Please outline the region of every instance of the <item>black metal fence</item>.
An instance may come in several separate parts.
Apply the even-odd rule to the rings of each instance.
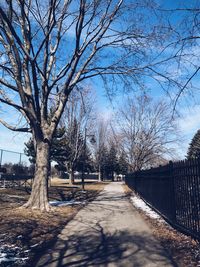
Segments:
[[[185,160],[173,163],[171,162],[167,165],[159,167],[128,174],[125,179],[126,183],[130,188],[135,190],[147,203],[155,209],[173,225],[186,233],[199,240],[200,240],[200,159],[194,159],[190,160]]]

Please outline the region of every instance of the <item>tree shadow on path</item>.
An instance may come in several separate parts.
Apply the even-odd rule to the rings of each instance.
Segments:
[[[155,240],[150,229],[139,216],[136,209],[134,209],[123,192],[117,192],[111,191],[104,191],[93,201],[77,214],[77,215],[63,230],[59,236],[54,246],[43,255],[34,266],[39,267],[51,267],[70,266],[83,267],[90,266],[111,267],[115,266],[124,267],[168,267],[177,266],[167,254],[157,240]]]
[[[39,260],[37,266],[43,267],[50,266],[60,267],[61,266],[77,266],[81,267],[86,266],[122,266],[127,267],[131,266],[135,267],[154,266],[162,267],[167,266],[177,266],[163,250],[163,248],[150,236],[145,233],[131,234],[131,235],[126,231],[116,232],[113,234],[105,233],[99,222],[95,226],[95,232],[93,227],[91,231],[81,232],[77,235],[71,235],[64,240],[60,238],[56,243],[56,247],[48,251],[45,257]]]

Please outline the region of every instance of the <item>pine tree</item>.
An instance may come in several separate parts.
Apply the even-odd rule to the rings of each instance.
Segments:
[[[85,144],[86,146],[81,152],[80,156],[77,161],[76,168],[77,171],[81,171],[88,172],[93,171],[94,167],[94,165],[93,161],[91,157],[91,153],[87,145],[88,144]],[[85,152],[84,150],[85,148]]]
[[[187,157],[188,159],[200,157],[200,130],[198,130],[192,139],[191,144],[190,142],[188,150],[187,154]]]
[[[108,176],[110,176],[113,181],[114,179],[114,173],[117,172],[118,166],[117,151],[116,146],[112,143],[109,150],[108,154],[107,171]]]
[[[101,150],[99,154],[99,160],[98,158],[100,168],[101,178],[103,180],[105,179],[107,175],[108,161],[108,150],[106,146],[104,145],[102,145]]]
[[[51,161],[55,161],[57,163],[56,168],[59,170],[66,171],[66,161],[69,157],[70,153],[70,150],[68,146],[66,134],[66,128],[64,127],[60,128],[55,132],[50,152],[51,153],[50,158]]]
[[[50,150],[50,162],[55,161],[58,165],[57,164],[58,169],[63,169],[66,160],[69,156],[69,150],[67,147],[67,142],[65,134],[66,130],[65,127],[59,127],[54,134],[51,147]],[[29,157],[29,161],[32,163],[35,163],[35,157],[36,155],[34,147],[33,139],[31,137],[27,143],[25,143],[25,147],[24,151],[27,156]]]
[[[75,117],[73,120],[68,126],[67,131],[66,129],[67,146],[69,150],[69,157],[68,157],[66,162],[67,170],[68,171],[70,176],[70,180],[73,185],[74,181],[74,171],[78,169],[79,171],[81,168],[82,161],[84,150],[84,139],[80,129],[80,126],[77,121]]]
[[[71,183],[74,183],[74,171],[82,171],[84,166],[84,171],[87,171],[92,168],[92,164],[90,154],[89,147],[84,148],[85,144],[84,143],[84,139],[77,121],[75,118],[74,121],[69,125],[67,129],[63,127],[58,128],[55,133],[53,138],[52,143],[50,150],[50,162],[53,161],[57,163],[56,168],[61,171],[65,171],[67,170],[70,176]],[[33,140],[29,138],[29,141],[25,145],[26,147],[24,151],[27,156],[28,156],[31,163],[35,163],[35,152]]]
[[[33,139],[31,138],[30,138],[27,143],[24,143],[25,147],[24,151],[25,155],[29,158],[30,163],[31,163],[35,164],[36,160],[36,155],[34,147]]]
[[[122,151],[119,156],[118,161],[118,171],[117,169],[118,174],[122,174],[125,175],[127,173],[128,169],[128,164],[126,155],[124,151]]]

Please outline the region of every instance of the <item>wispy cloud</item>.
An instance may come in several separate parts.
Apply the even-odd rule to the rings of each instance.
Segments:
[[[186,110],[182,112],[182,117],[179,121],[179,125],[181,130],[184,134],[192,137],[200,127],[200,105],[195,105],[193,108],[187,109]]]
[[[98,113],[100,114],[100,118],[104,119],[103,120],[108,122],[109,121],[110,121],[113,115],[113,109],[110,107],[111,108],[107,107],[107,108],[105,107],[101,109],[101,112],[99,109]]]
[[[183,158],[187,155],[187,151],[190,143],[194,135],[199,128],[200,130],[200,105],[196,105],[191,108],[188,108],[186,107],[181,111],[182,115],[180,119],[178,121],[178,126],[180,130],[182,137],[183,135],[183,141],[182,139],[181,145],[177,146],[176,150],[179,157]]]

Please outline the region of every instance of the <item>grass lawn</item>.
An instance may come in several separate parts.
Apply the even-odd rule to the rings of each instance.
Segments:
[[[75,215],[81,207],[88,202],[94,199],[97,195],[104,187],[106,183],[102,183],[91,181],[85,183],[85,193],[81,188],[81,183],[78,182],[73,185],[68,184],[67,180],[54,178],[51,182],[51,186],[49,189],[49,201],[65,201],[76,200],[80,204],[61,207],[55,207],[50,213],[42,213],[38,211],[31,211],[20,207],[28,200],[30,193],[30,188],[20,187],[22,188],[1,188],[0,191],[0,266],[34,266],[34,260],[56,241],[56,237],[62,229]],[[16,260],[6,262],[3,259],[4,253],[9,254],[9,258],[16,258]],[[24,261],[20,259],[24,257]]]

